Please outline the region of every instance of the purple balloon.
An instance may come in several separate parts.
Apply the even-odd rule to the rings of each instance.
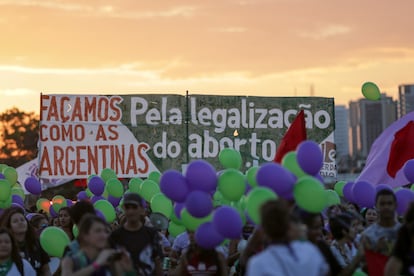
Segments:
[[[352,182],[348,182],[344,185],[343,189],[343,193],[345,198],[348,202],[354,203],[353,193],[352,190],[354,183]]]
[[[114,197],[111,195],[108,196],[108,201],[111,203],[114,208],[116,208],[119,204],[121,200],[121,198]]]
[[[170,199],[177,202],[183,202],[185,201],[189,191],[189,189],[186,178],[178,171],[174,170],[168,170],[163,173],[160,179],[160,189],[162,193]]]
[[[391,191],[392,191],[392,188],[386,184],[378,184],[375,188],[377,194],[380,190],[387,189]]]
[[[86,192],[84,191],[80,191],[77,195],[77,199],[80,201],[84,200],[88,200],[89,198]]]
[[[96,215],[106,221],[106,219],[103,213],[99,210],[95,209],[95,211]]]
[[[181,213],[182,209],[186,206],[185,205],[184,203],[175,203],[174,206],[174,213],[178,219],[181,219]]]
[[[206,161],[202,160],[191,161],[187,168],[185,176],[187,180],[190,190],[201,190],[207,192],[211,191],[216,189],[217,185],[218,179],[216,172],[214,168],[211,164]]]
[[[409,189],[408,189],[402,188],[404,189],[399,189],[399,190],[395,192],[395,194],[397,201],[397,213],[400,215],[404,215],[408,208],[410,204],[410,203],[414,201],[414,192]]]
[[[102,196],[97,196],[95,195],[91,197],[91,202],[92,204],[99,200],[107,200]]]
[[[197,244],[201,247],[207,249],[213,249],[217,246],[223,242],[224,238],[217,231],[214,226],[212,222],[207,222],[202,224],[201,224],[198,228],[195,233],[195,239]]]
[[[23,210],[26,210],[23,208],[25,207],[21,205],[16,203],[11,203],[11,207],[17,207]]]
[[[12,195],[12,203],[15,203],[23,207],[24,207],[24,202],[22,198],[18,195]]]
[[[50,205],[49,209],[49,213],[52,218],[54,218],[58,217],[58,212],[57,214],[53,207],[53,205]]]
[[[95,195],[97,196],[101,196],[103,194],[105,186],[105,183],[103,179],[99,176],[94,176],[89,179],[88,186],[89,190]]]
[[[359,205],[359,206],[369,208],[374,206],[375,204],[375,192],[376,192],[374,187],[371,183],[364,181],[359,181],[353,184],[352,191],[354,201]]]
[[[267,163],[261,166],[258,170],[256,176],[256,180],[259,186],[270,188],[272,190],[278,195],[285,198],[289,198],[289,199],[293,197],[293,188],[296,181],[296,177],[290,172],[286,169],[280,165],[272,162],[273,163]]]
[[[5,177],[3,173],[0,173],[0,179],[5,179]]]
[[[28,213],[26,216],[26,218],[29,222],[32,218],[33,216],[34,218],[34,216],[39,214],[37,213]]]
[[[211,197],[208,193],[201,191],[199,191],[195,190],[197,191],[192,191],[187,197],[185,204],[185,206],[187,210],[193,217],[200,218],[206,217],[209,213],[210,214],[213,209],[213,203]]]
[[[72,200],[68,199],[66,199],[67,205],[65,206],[69,207],[73,205],[73,204]]]
[[[319,145],[315,141],[308,140],[299,144],[297,151],[297,161],[302,170],[308,174],[313,175],[318,174],[323,165],[323,155]]]
[[[218,233],[225,238],[234,239],[239,239],[242,233],[243,223],[238,211],[231,207],[226,206],[222,206],[215,210],[213,217],[213,224]]]
[[[24,183],[25,189],[29,192],[34,195],[40,195],[42,190],[41,187],[41,185],[39,181],[36,177],[32,176],[31,176],[27,178],[26,179]]]
[[[414,159],[411,159],[406,162],[403,167],[403,172],[408,181],[412,183],[414,182]]]

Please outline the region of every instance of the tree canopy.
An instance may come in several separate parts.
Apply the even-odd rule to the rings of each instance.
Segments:
[[[32,112],[24,112],[15,107],[14,107],[0,114],[0,163],[4,163],[13,167],[17,167],[37,157],[37,145],[39,134],[39,116]]]

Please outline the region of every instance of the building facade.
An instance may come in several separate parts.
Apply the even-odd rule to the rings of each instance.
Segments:
[[[361,99],[357,101],[351,101],[349,105],[349,115],[351,144],[351,155],[354,160],[365,160],[369,153],[371,146],[378,136],[392,123],[397,119],[397,102],[390,97],[383,93],[379,101],[374,101],[365,99]],[[363,166],[363,163],[358,165]]]
[[[399,95],[398,114],[398,118],[402,117],[406,114],[412,111],[414,111],[414,84],[409,84],[407,85],[399,85],[398,90]]]

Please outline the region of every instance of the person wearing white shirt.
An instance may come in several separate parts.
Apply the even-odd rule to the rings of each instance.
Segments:
[[[291,216],[287,202],[282,199],[268,201],[261,206],[261,226],[268,244],[268,246],[261,252],[250,258],[247,264],[247,276],[275,275],[294,276],[321,276],[329,274],[329,267],[316,246],[309,242],[305,241],[290,241],[289,234],[291,223]]]

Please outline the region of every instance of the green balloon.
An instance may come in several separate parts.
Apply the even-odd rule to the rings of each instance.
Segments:
[[[4,169],[8,167],[8,165],[4,164],[0,164],[0,172],[2,173]]]
[[[360,269],[358,269],[351,275],[354,276],[369,276],[367,274]]]
[[[152,212],[155,212],[160,213],[164,215],[168,218],[170,218],[173,212],[173,205],[171,200],[167,198],[164,194],[160,193],[158,193],[153,196],[150,202]]]
[[[55,212],[58,213],[61,208],[67,206],[67,203],[66,198],[60,195],[57,195],[52,198],[52,207]]]
[[[17,182],[18,176],[16,169],[12,167],[7,167],[3,169],[3,175],[4,175],[6,180],[8,180],[10,186],[14,185]]]
[[[77,238],[79,233],[79,230],[76,224],[74,224],[72,228],[72,232],[74,237]]]
[[[39,198],[36,203],[36,206],[38,211],[42,210],[47,213],[49,213],[50,203],[50,201],[48,199],[44,198]]]
[[[362,93],[366,99],[373,100],[379,100],[381,96],[380,90],[376,84],[372,82],[365,82],[362,86],[361,91],[362,89]]]
[[[85,191],[89,199],[90,198],[95,195],[88,189],[90,188],[86,188]]]
[[[170,233],[173,237],[177,237],[180,234],[186,231],[186,230],[185,226],[176,224],[174,222],[170,222],[169,225],[168,229],[169,235]]]
[[[12,199],[10,196],[8,199],[4,201],[0,201],[0,208],[5,209],[10,207],[12,203]]]
[[[131,178],[128,185],[130,192],[136,193],[139,194],[140,192],[140,186],[143,181],[142,179],[138,178]]]
[[[24,201],[25,197],[25,194],[23,189],[19,186],[20,187],[12,187],[11,192],[12,195],[17,195],[23,199]]]
[[[5,201],[11,197],[11,186],[9,181],[5,179],[0,179],[0,199],[1,201]]]
[[[175,211],[174,213],[173,211],[170,217],[171,222],[173,222],[178,225],[182,225],[182,221],[175,215]]]
[[[318,213],[322,211],[326,207],[328,202],[328,198],[324,188],[319,181],[315,178],[311,176],[305,176],[300,178],[297,182],[294,187],[294,198],[298,206],[306,211],[313,213]]]
[[[152,171],[148,176],[147,180],[148,179],[151,180],[158,184],[159,184],[161,176],[161,173],[157,171]]]
[[[269,200],[276,199],[277,199],[277,195],[270,189],[265,187],[255,187],[248,193],[246,201],[246,208],[248,216],[249,216],[254,223],[259,224],[260,224],[260,209],[263,203],[264,203]]]
[[[113,206],[109,201],[100,199],[93,204],[95,209],[99,210],[104,215],[105,219],[108,223],[112,223],[116,218],[116,214],[115,210]]]
[[[101,177],[104,181],[105,182],[110,179],[113,178],[117,178],[117,175],[116,174],[112,169],[108,168],[104,168],[101,172],[100,177],[101,175]]]
[[[303,176],[304,176],[308,175],[302,170],[297,162],[297,156],[296,152],[292,151],[284,155],[283,159],[282,160],[282,166],[284,167],[294,174],[299,178]]]
[[[410,189],[413,191],[414,191],[414,185],[411,185]]]
[[[195,231],[200,225],[206,222],[211,221],[212,217],[212,215],[211,214],[206,217],[202,218],[196,218],[190,215],[186,208],[182,208],[184,209],[181,212],[181,220],[183,224],[186,228],[187,229],[191,231]]]
[[[342,197],[344,196],[343,193],[343,189],[346,183],[345,181],[337,181],[339,182],[335,183],[334,188],[335,191],[338,195]]]
[[[219,160],[222,166],[226,169],[234,169],[238,170],[241,168],[242,164],[242,158],[240,152],[235,150],[236,149],[229,148],[225,148],[220,151],[219,156]]]
[[[246,176],[248,184],[252,187],[254,187],[258,186],[256,179],[256,175],[259,168],[260,167],[254,166],[250,168],[246,171]]]
[[[221,193],[225,199],[232,201],[238,201],[245,192],[246,188],[246,184],[244,175],[239,171],[235,169],[227,169],[219,176],[218,183],[218,188]]]
[[[140,195],[148,202],[150,202],[152,197],[156,194],[159,193],[160,193],[160,189],[159,185],[155,182],[147,179],[148,180],[143,181],[140,186]]]
[[[53,257],[59,257],[59,258],[63,257],[63,255],[65,248],[70,242],[70,240],[68,236],[61,228],[54,226],[49,226],[43,230],[40,236],[40,243],[42,247],[46,252],[49,255]]]
[[[340,204],[340,199],[338,194],[333,190],[325,190],[325,191],[327,195],[327,206],[331,206]]]
[[[109,179],[106,183],[106,189],[109,195],[112,195],[113,197],[120,198],[124,193],[124,189],[123,185],[120,180],[116,178],[111,178],[113,179]]]

